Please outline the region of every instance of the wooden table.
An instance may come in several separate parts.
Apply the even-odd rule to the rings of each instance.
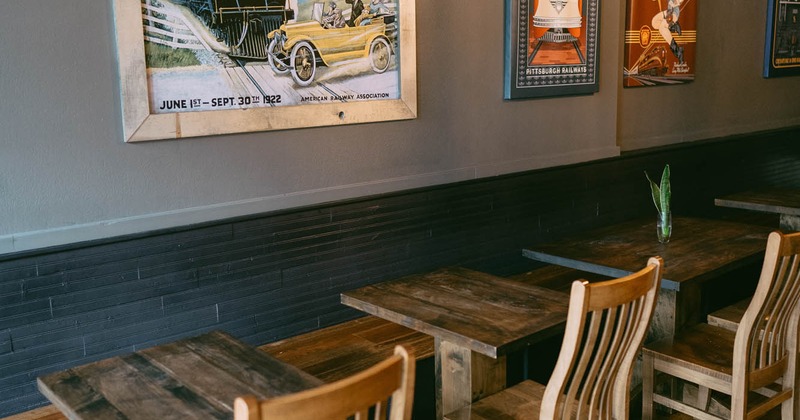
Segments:
[[[800,231],[800,190],[780,189],[764,189],[762,190],[741,192],[725,196],[715,199],[715,205],[723,207],[735,208],[776,214],[780,214],[780,228],[786,232]]]
[[[619,278],[645,267],[648,257],[657,255],[663,257],[665,264],[660,293],[651,328],[651,339],[672,335],[685,326],[697,322],[702,318],[700,285],[706,281],[736,269],[761,262],[766,248],[766,240],[771,228],[723,221],[674,216],[672,240],[667,244],[657,242],[655,217],[647,220],[636,220],[574,234],[551,243],[533,246],[523,251],[523,255],[536,260]]]
[[[437,418],[504,388],[506,381],[505,356],[508,352],[542,340],[562,331],[565,325],[569,298],[566,294],[462,268],[446,268],[431,273],[410,276],[342,293],[341,299],[344,304],[433,336],[435,344],[436,398]]]
[[[222,332],[212,332],[203,335],[80,366],[38,378],[39,390],[70,419],[186,419],[233,418],[233,401],[237,396],[250,394],[265,398],[301,391],[321,385],[322,381],[257,349],[247,345]]]

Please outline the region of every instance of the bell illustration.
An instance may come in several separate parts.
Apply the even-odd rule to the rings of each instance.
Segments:
[[[579,2],[582,0],[535,0],[535,12],[533,18],[533,23],[535,36],[539,37],[545,32],[550,29],[565,28],[576,38],[580,36],[580,31],[582,20]]]

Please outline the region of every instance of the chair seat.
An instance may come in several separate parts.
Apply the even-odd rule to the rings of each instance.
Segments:
[[[444,420],[540,420],[541,403],[544,397],[546,386],[530,380],[526,380],[514,386],[482,399],[470,405],[444,416]],[[573,404],[573,416],[577,409],[577,400]]]
[[[729,383],[732,377],[733,355],[732,351],[736,333],[726,329],[705,324],[698,324],[683,331],[672,338],[667,338],[644,346],[643,352],[653,355],[656,362],[665,361],[678,367],[689,369],[693,375],[700,374],[719,379]]]
[[[453,420],[539,420],[540,406],[545,390],[545,386],[530,380],[526,380],[514,386],[482,399],[468,406],[446,415],[444,419]]]

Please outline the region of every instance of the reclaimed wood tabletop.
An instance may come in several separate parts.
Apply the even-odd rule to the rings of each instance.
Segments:
[[[753,190],[740,192],[720,197],[715,199],[715,205],[722,207],[736,208],[741,209],[776,214],[780,215],[780,228],[787,231],[795,231],[800,230],[800,190],[792,189],[764,188],[766,189]]]
[[[567,294],[467,269],[452,267],[371,285],[342,293],[341,300],[344,304],[435,337],[435,348],[437,416],[453,411],[506,386],[505,356],[508,352],[542,340],[563,331],[565,325],[569,298]]]
[[[203,335],[166,344],[60,371],[38,378],[38,386],[41,392],[70,419],[182,419],[233,418],[233,401],[237,396],[251,394],[262,399],[301,391],[321,385],[322,381],[257,349],[239,341],[224,332],[215,331]]]
[[[463,268],[451,267],[424,274],[413,275],[390,281],[375,284],[342,293],[341,297],[342,303],[379,317],[386,319],[494,358],[507,352],[541,340],[562,331],[566,320],[568,294],[563,293]]]
[[[614,277],[628,275],[642,268],[650,256],[660,255],[665,261],[662,288],[678,290],[687,283],[702,281],[762,259],[765,251],[767,235],[773,230],[768,227],[717,220],[686,217],[674,217],[673,222],[673,233],[669,243],[663,245],[656,240],[655,216],[652,220],[638,219],[570,235],[550,243],[531,246],[523,250],[523,255],[533,259]]]
[[[614,277],[621,277],[641,269],[650,256],[661,256],[665,263],[660,295],[653,321],[656,338],[673,334],[688,324],[702,319],[700,298],[701,286],[704,282],[740,268],[759,263],[763,260],[768,233],[773,230],[768,227],[716,220],[687,217],[673,217],[673,232],[670,242],[666,244],[659,243],[656,236],[655,217],[651,220],[638,219],[569,235],[550,243],[534,245],[523,250],[523,255],[536,260]]]

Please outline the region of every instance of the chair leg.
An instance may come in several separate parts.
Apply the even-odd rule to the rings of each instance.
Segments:
[[[792,419],[793,420],[795,419],[794,413],[796,408],[794,408],[796,397],[794,396],[781,404],[781,419],[786,420]]]
[[[781,419],[796,419],[799,414],[800,416],[800,407],[798,407],[800,400],[797,395],[798,390],[800,390],[800,378],[798,374],[798,366],[800,357],[800,353],[795,349],[791,349],[791,356],[789,360],[788,366],[783,378],[784,389],[789,386],[793,387],[793,396],[781,404]],[[788,381],[789,385],[785,385]]]
[[[642,360],[642,420],[651,420],[653,417],[653,403],[654,381],[654,360],[652,356],[645,353]]]
[[[794,337],[787,340],[788,344],[788,349],[790,356],[788,365],[782,381],[784,389],[789,386],[793,387],[793,396],[786,401],[781,406],[781,419],[794,419],[800,416],[800,399],[797,395],[800,385],[800,378],[798,374],[800,369],[800,333],[797,333]],[[790,331],[798,331],[800,328],[800,314],[797,313],[800,309],[796,309],[790,320],[789,327]]]
[[[710,399],[710,389],[707,387],[699,386],[697,398],[697,408],[698,408],[704,411],[708,411],[709,407]]]

